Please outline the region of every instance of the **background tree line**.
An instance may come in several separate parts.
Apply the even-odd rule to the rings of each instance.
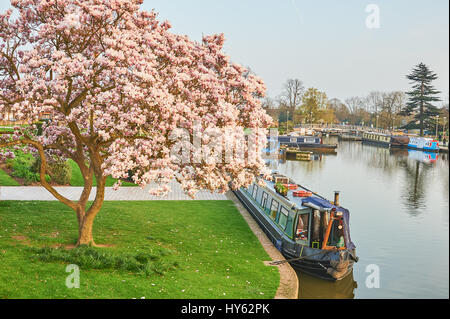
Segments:
[[[336,98],[330,98],[323,92],[316,88],[310,88],[306,89],[302,82],[298,79],[288,79],[283,87],[283,91],[277,98],[265,98],[264,109],[281,125],[286,122],[287,116],[291,125],[306,124],[330,124],[347,123],[353,125],[372,125],[376,127],[378,118],[378,127],[383,128],[391,128],[400,126],[408,117],[400,114],[406,103],[406,97],[405,93],[397,91],[387,92],[381,92],[375,91],[364,97],[355,96],[348,98],[343,101]]]
[[[446,102],[437,107],[435,103],[441,101],[436,95],[441,93],[433,88],[431,82],[436,79],[437,75],[429,70],[424,64],[420,62],[407,77],[411,82],[412,88],[411,92],[393,91],[383,92],[374,90],[365,96],[355,96],[342,100],[335,98],[328,98],[325,93],[316,88],[306,88],[300,79],[290,79],[285,82],[281,94],[274,98],[265,98],[264,108],[279,124],[280,129],[285,130],[288,126],[291,130],[295,125],[308,124],[338,124],[361,125],[384,129],[419,129],[422,136],[426,130],[434,132],[436,126],[440,127],[439,131],[442,132],[448,125],[449,114],[448,97]]]

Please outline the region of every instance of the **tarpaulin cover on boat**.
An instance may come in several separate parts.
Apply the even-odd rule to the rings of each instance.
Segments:
[[[302,203],[310,203],[321,208],[328,209],[336,208],[336,210],[342,212],[343,214],[343,219],[345,235],[345,242],[347,249],[351,250],[356,248],[355,247],[355,246],[351,240],[350,233],[349,228],[350,230],[349,223],[350,214],[347,209],[340,207],[338,207],[332,204],[326,200],[316,197],[310,197],[302,200]]]

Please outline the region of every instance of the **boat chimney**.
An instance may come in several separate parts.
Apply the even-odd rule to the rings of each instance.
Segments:
[[[339,203],[340,197],[340,193],[339,191],[335,191],[334,198],[334,205],[336,206],[340,206],[340,201]]]

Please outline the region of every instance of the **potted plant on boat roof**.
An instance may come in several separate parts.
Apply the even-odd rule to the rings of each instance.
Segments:
[[[283,196],[287,196],[288,190],[288,188],[282,184],[281,183],[277,183],[276,185],[275,183],[275,188],[276,192]]]

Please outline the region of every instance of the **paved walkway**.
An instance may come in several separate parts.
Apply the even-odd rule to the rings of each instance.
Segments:
[[[171,184],[172,191],[165,197],[161,197],[151,196],[148,192],[150,186],[143,189],[136,187],[122,187],[116,191],[111,188],[106,188],[105,199],[107,201],[136,201],[159,200],[193,200],[183,192],[179,184],[173,181]],[[56,200],[44,187],[14,187],[0,187],[0,200],[22,200],[45,201],[52,201]],[[56,190],[62,195],[71,200],[78,200],[82,192],[83,188],[81,187],[55,187]],[[194,200],[228,200],[225,194],[212,193],[208,191],[200,191]],[[90,200],[94,200],[96,191],[95,186],[91,193]]]

